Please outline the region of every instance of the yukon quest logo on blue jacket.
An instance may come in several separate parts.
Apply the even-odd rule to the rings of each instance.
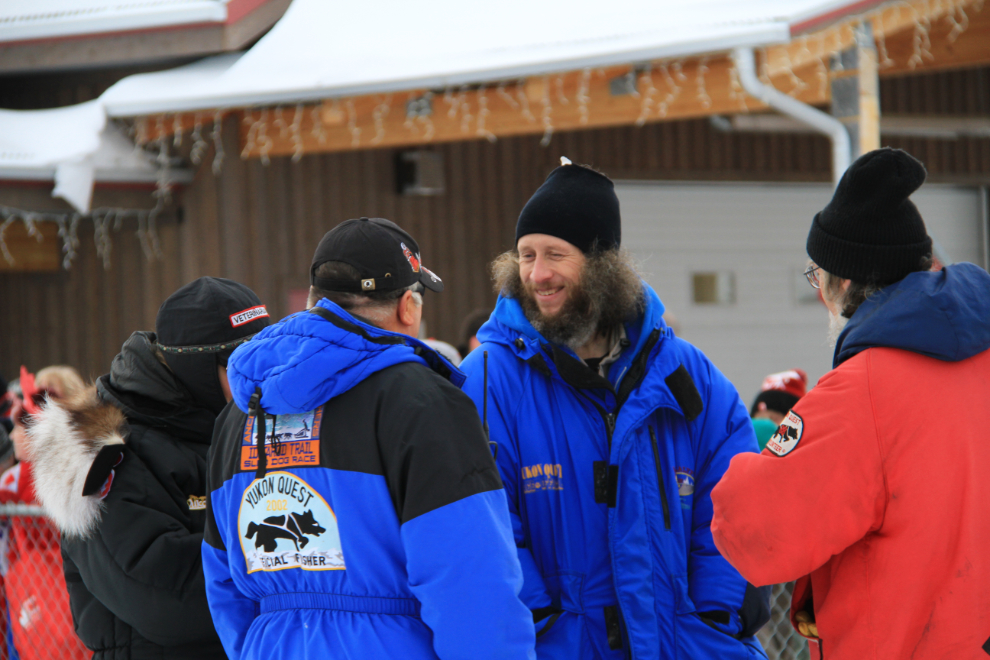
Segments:
[[[524,494],[529,494],[541,491],[559,490],[563,490],[561,464],[554,464],[547,463],[522,467],[522,473]]]
[[[336,517],[323,497],[301,478],[288,472],[271,472],[261,479],[254,480],[242,494],[238,523],[241,543],[247,566],[247,573],[298,568],[305,570],[346,570]]]

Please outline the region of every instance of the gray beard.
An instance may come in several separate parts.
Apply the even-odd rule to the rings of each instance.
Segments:
[[[839,337],[849,320],[849,319],[841,315],[836,315],[829,311],[828,341],[830,348],[835,349]]]
[[[560,314],[550,317],[543,314],[536,309],[524,307],[524,311],[532,326],[545,338],[553,344],[566,346],[575,352],[593,338],[599,324],[599,315],[578,319],[572,314]]]

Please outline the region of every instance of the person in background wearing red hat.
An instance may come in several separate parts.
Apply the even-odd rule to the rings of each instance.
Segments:
[[[52,657],[82,660],[90,654],[75,634],[61,566],[59,533],[46,518],[38,517],[16,516],[11,518],[10,538],[6,551],[7,568],[2,581],[10,618],[9,623],[13,646],[21,660],[46,660]],[[40,371],[37,377],[22,366],[19,381],[24,399],[15,398],[12,408],[13,429],[10,435],[13,452],[11,458],[19,461],[0,475],[0,503],[37,504],[32,467],[25,454],[26,432],[48,397],[52,400],[58,400],[75,395],[83,387],[83,381],[76,371],[68,367],[50,367]]]
[[[813,220],[806,247],[813,262],[806,273],[812,286],[820,288],[830,316],[830,337],[835,348],[832,370],[789,411],[762,454],[737,455],[712,493],[714,540],[719,550],[751,583],[764,585],[796,580],[791,610],[794,627],[818,644],[812,655],[831,659],[918,660],[986,658],[990,628],[990,564],[985,560],[990,532],[990,444],[986,439],[990,421],[990,274],[973,264],[961,263],[931,273],[932,243],[918,210],[909,198],[927,176],[922,164],[901,150],[881,149],[861,156],[843,176],[830,203]]]
[[[801,368],[768,375],[763,381],[760,392],[754,401],[750,412],[760,451],[762,451],[787,414],[806,392],[807,382],[807,374]]]
[[[214,423],[230,397],[225,374],[230,353],[270,324],[267,309],[247,286],[229,280],[204,276],[180,288],[161,305],[156,320],[156,332],[136,331],[125,341],[108,374],[66,401],[51,401],[37,413],[26,438],[38,499],[62,533],[63,568],[76,630],[96,660],[218,660],[226,657],[208,608],[200,550],[206,518],[206,467]]]

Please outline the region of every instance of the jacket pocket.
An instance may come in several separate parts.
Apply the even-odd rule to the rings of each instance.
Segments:
[[[667,497],[657,438],[654,430],[652,426],[648,426],[652,449],[654,458],[663,513],[664,523],[665,529],[669,531],[671,528],[671,518],[670,509]]]

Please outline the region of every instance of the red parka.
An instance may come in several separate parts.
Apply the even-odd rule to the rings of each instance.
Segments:
[[[712,493],[714,542],[721,552],[754,586],[797,580],[791,614],[803,609],[814,615],[825,658],[859,660],[987,659],[981,647],[990,635],[990,386],[990,351],[986,350],[990,327],[990,280],[984,272],[974,280],[980,285],[960,296],[963,312],[945,303],[923,308],[922,313],[947,321],[933,328],[921,318],[906,318],[904,308],[888,315],[889,325],[876,327],[867,342],[863,326],[883,315],[884,297],[856,311],[837,353],[837,361],[852,353],[795,406],[761,455],[738,454]],[[928,343],[947,346],[938,360],[917,349],[863,348],[871,343],[909,341],[903,337],[921,327]],[[963,360],[956,349],[965,344],[984,350]],[[860,340],[859,353],[849,347],[854,340]],[[925,294],[944,303],[934,290]]]

